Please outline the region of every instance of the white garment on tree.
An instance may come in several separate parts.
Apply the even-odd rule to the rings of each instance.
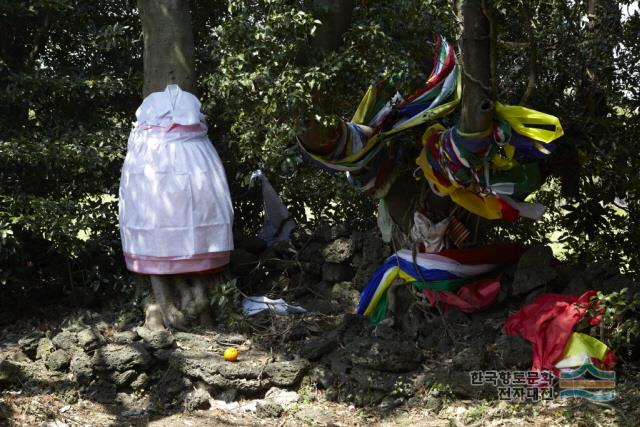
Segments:
[[[217,268],[228,263],[229,253],[233,248],[232,226],[233,220],[233,209],[224,169],[219,157],[207,135],[207,127],[197,97],[170,84],[164,91],[150,94],[136,112],[138,121],[130,134],[127,154],[123,167],[120,185],[119,214],[122,243],[128,268],[133,271],[149,274],[173,274],[204,271]]]

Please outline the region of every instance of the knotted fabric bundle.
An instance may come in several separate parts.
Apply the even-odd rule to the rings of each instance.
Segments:
[[[374,324],[380,321],[386,316],[388,304],[387,293],[393,281],[399,277],[419,289],[432,305],[445,309],[454,308],[469,313],[485,309],[492,303],[500,290],[500,268],[505,265],[516,263],[527,247],[517,244],[495,244],[480,248],[468,249],[446,250],[436,253],[418,253],[414,255],[410,250],[400,250],[388,258],[383,265],[378,268],[362,291],[356,313],[369,317]]]
[[[449,197],[458,205],[479,216],[489,219],[517,220],[520,216],[540,220],[546,208],[538,203],[525,203],[521,201],[543,183],[538,162],[556,149],[552,142],[563,134],[559,121],[556,117],[522,107],[498,105],[495,111],[497,115],[492,128],[486,131],[472,134],[462,132],[457,126],[447,129],[437,124],[427,129],[422,138],[423,148],[416,161],[435,194]]]
[[[441,37],[437,37],[433,68],[423,85],[405,98],[397,91],[394,82],[394,75],[388,74],[379,82],[369,87],[350,122],[340,122],[332,137],[315,145],[320,148],[311,153],[299,140],[299,146],[304,157],[317,166],[333,172],[340,171],[346,172],[351,185],[361,191],[373,194],[389,180],[391,173],[398,162],[403,162],[405,154],[401,144],[390,144],[390,137],[406,130],[437,119],[451,113],[460,102],[461,92],[461,78],[453,46]]]

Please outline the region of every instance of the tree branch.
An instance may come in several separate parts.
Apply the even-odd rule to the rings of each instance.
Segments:
[[[34,37],[33,46],[28,56],[26,65],[27,67],[31,66],[34,62],[38,54],[44,46],[47,40],[44,36],[48,33],[50,25],[50,13],[46,12],[44,16],[43,22],[41,27]]]
[[[528,70],[527,86],[520,100],[519,104],[526,104],[535,91],[537,83],[537,46],[535,38],[532,13],[528,6],[525,6],[522,10],[523,19],[527,24],[527,31],[529,38],[529,46],[530,50]]]

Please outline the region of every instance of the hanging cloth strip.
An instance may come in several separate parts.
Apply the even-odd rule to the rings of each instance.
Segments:
[[[488,219],[502,219],[515,222],[520,216],[538,220],[544,213],[544,206],[519,201],[540,187],[542,180],[538,162],[556,149],[553,141],[564,134],[557,117],[519,106],[508,106],[497,102],[495,124],[485,132],[470,134],[462,132],[455,126],[447,130],[437,125],[428,129],[423,138],[424,149],[417,161],[435,194],[451,197],[454,202],[475,214]],[[393,76],[388,75],[367,90],[349,124],[341,121],[331,141],[317,145],[323,149],[310,153],[298,139],[298,144],[304,157],[317,166],[332,172],[347,172],[349,182],[357,189],[375,195],[386,183],[391,171],[402,159],[402,152],[397,156],[397,143],[389,139],[395,134],[447,115],[454,111],[461,98],[461,74],[453,48],[444,38],[437,36],[434,58],[434,66],[424,85],[405,99],[394,89]]]
[[[423,149],[416,161],[435,194],[443,196],[447,195],[457,204],[474,214],[488,219],[517,218],[518,214],[511,206],[503,202],[497,197],[490,194],[481,194],[480,188],[465,188],[455,180],[451,181],[448,176],[455,176],[455,171],[442,172],[446,175],[435,172],[442,167],[438,161],[440,157],[439,151],[440,137],[446,129],[440,125],[432,125],[423,136]]]
[[[304,157],[321,168],[333,171],[359,172],[368,165],[385,147],[385,138],[411,128],[450,114],[460,102],[461,92],[461,77],[456,61],[454,48],[443,38],[438,36],[436,43],[436,53],[434,59],[434,67],[425,84],[405,100],[393,89],[389,75],[368,89],[360,103],[350,123],[339,128],[338,132],[346,132],[346,136],[340,135],[337,141],[346,140],[344,144],[337,143],[332,153],[313,153],[307,150],[299,139],[298,144]],[[367,136],[363,129],[370,129],[370,137]]]
[[[496,115],[506,120],[514,131],[533,140],[541,144],[546,143],[550,143],[563,135],[563,130],[558,118],[554,116],[524,107],[518,106],[510,106],[498,103],[496,105]],[[553,127],[553,130],[548,129]]]

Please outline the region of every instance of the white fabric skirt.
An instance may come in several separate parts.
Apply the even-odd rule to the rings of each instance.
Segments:
[[[206,126],[199,124],[185,126],[174,125],[167,129],[159,126],[143,126],[133,129],[129,138],[127,155],[122,170],[119,194],[119,218],[123,249],[128,270],[144,274],[176,274],[204,272],[218,269],[228,263],[233,244],[232,230],[233,210],[224,168],[216,151],[207,136]]]

